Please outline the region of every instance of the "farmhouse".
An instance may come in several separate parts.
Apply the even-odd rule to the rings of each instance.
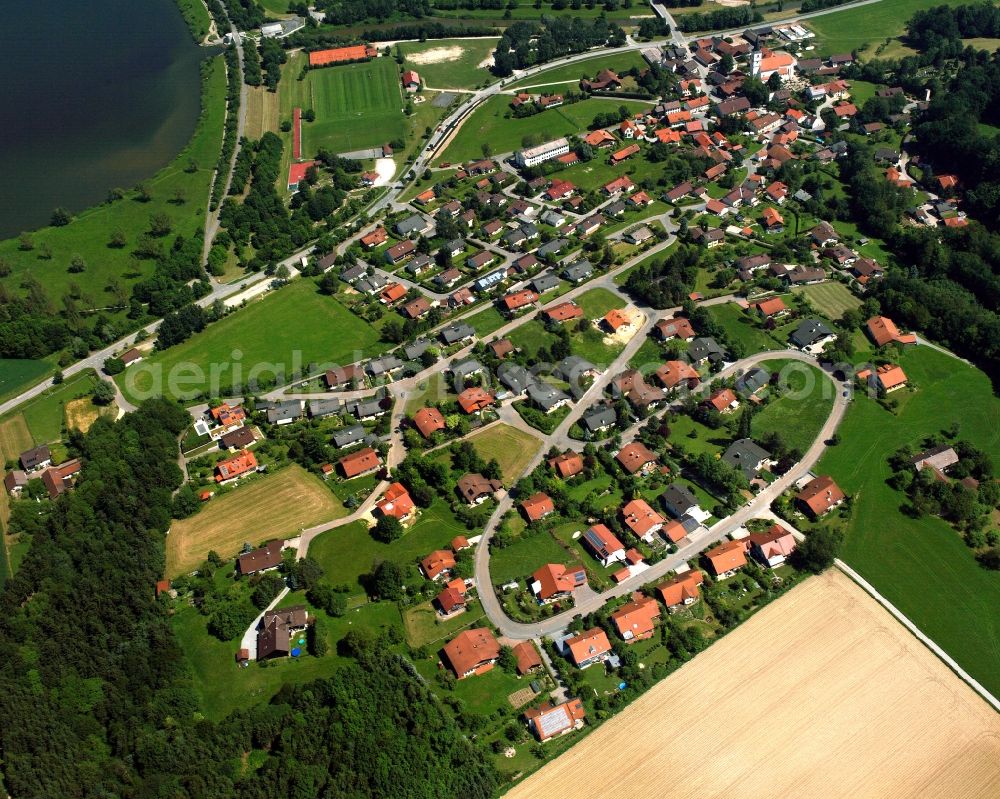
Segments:
[[[681,606],[686,606],[695,603],[700,596],[699,586],[704,582],[704,575],[697,569],[693,570],[677,576],[659,585],[655,589],[660,599],[668,609],[674,609]]]
[[[807,483],[797,496],[796,500],[805,511],[817,519],[844,502],[845,496],[843,492],[830,476],[820,476]]]
[[[354,453],[342,457],[338,462],[344,476],[349,479],[364,474],[374,471],[381,467],[382,462],[377,452],[369,446]]]
[[[746,564],[745,547],[742,541],[728,541],[709,550],[704,555],[713,573],[717,579],[724,579],[731,576]]]
[[[647,474],[654,470],[658,465],[656,454],[651,451],[641,442],[635,441],[624,446],[615,456],[616,460],[628,474]]]
[[[625,560],[625,549],[623,543],[603,524],[596,524],[587,530],[582,537],[584,543],[594,556],[606,567],[615,562],[619,562]]]
[[[239,574],[245,576],[277,568],[282,562],[282,553],[284,542],[280,540],[272,540],[263,547],[240,555],[237,559],[236,568]]]
[[[244,450],[231,458],[217,462],[215,469],[215,479],[217,483],[224,484],[237,479],[246,474],[254,472],[258,469],[258,464],[253,452]]]
[[[540,742],[544,742],[552,738],[582,728],[585,717],[585,709],[579,697],[555,706],[546,703],[537,708],[530,708],[524,713],[524,717],[528,723],[530,729]]]
[[[532,592],[540,603],[548,603],[557,601],[567,596],[574,590],[587,583],[586,572],[581,564],[567,566],[549,563],[535,571],[529,584]]]
[[[596,627],[562,641],[563,651],[568,653],[571,660],[578,668],[583,669],[608,658],[612,653],[611,645],[606,634],[602,629]]]
[[[470,676],[484,673],[492,668],[500,654],[500,647],[491,631],[485,628],[476,628],[461,632],[442,649],[442,659],[454,673],[457,679],[462,679]]]
[[[21,453],[19,457],[19,462],[23,470],[29,473],[46,468],[51,465],[51,453],[48,446],[43,444]]]
[[[609,617],[624,641],[637,641],[651,638],[655,629],[654,620],[660,616],[660,609],[656,600],[650,597],[643,597],[623,606]]]
[[[28,482],[28,478],[25,472],[21,470],[12,470],[5,475],[4,482],[4,487],[11,496],[19,497],[26,486]]]
[[[262,660],[276,656],[288,656],[293,647],[290,640],[293,632],[304,630],[309,623],[309,616],[305,606],[300,605],[292,607],[284,608],[265,612],[258,635],[257,652],[257,659]]]

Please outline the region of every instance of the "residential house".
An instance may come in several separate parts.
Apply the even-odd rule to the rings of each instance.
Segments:
[[[520,503],[520,507],[528,522],[535,522],[540,520],[555,512],[555,507],[551,498],[546,494],[542,492],[537,492]]]
[[[9,495],[16,497],[20,497],[28,482],[27,474],[23,470],[15,469],[6,474],[4,480],[4,486]]]
[[[724,579],[733,575],[746,564],[746,549],[743,541],[736,540],[725,542],[707,551],[705,557],[712,572],[716,579]]]
[[[584,724],[585,710],[582,701],[577,697],[555,706],[547,702],[539,707],[526,709],[524,716],[531,731],[539,741],[543,743],[550,739],[581,728]],[[529,647],[531,643],[525,642]]]
[[[548,460],[548,465],[564,480],[568,479],[580,473],[584,470],[584,462],[581,454],[568,449],[567,451],[555,457]]]
[[[807,483],[796,497],[797,501],[804,510],[815,518],[819,518],[834,508],[842,504],[846,497],[843,492],[830,476],[819,476]]]
[[[403,483],[396,482],[391,484],[381,498],[376,504],[375,509],[376,515],[385,516],[392,516],[400,521],[404,521],[411,517],[415,510],[415,505]]]
[[[746,540],[751,556],[763,565],[772,568],[782,564],[796,548],[796,541],[791,532],[776,523],[768,531],[751,534]]]
[[[758,367],[754,367],[743,375],[737,378],[735,385],[736,389],[739,393],[753,397],[764,387],[770,383],[770,373],[765,369]]]
[[[665,389],[670,390],[681,387],[692,389],[700,383],[700,376],[697,370],[689,363],[677,360],[671,360],[659,367],[654,374],[656,378]]]
[[[749,438],[743,438],[734,442],[727,448],[722,457],[723,461],[735,469],[740,470],[749,481],[754,480],[762,469],[771,463],[771,454]]]
[[[467,473],[460,478],[457,483],[457,492],[469,505],[477,505],[493,497],[504,488],[499,480],[488,479],[479,473]]]
[[[786,315],[790,311],[781,297],[773,297],[753,304],[752,306],[761,318],[766,320]]]
[[[385,258],[388,263],[394,265],[400,262],[416,251],[416,244],[411,240],[407,239],[399,243],[388,248],[385,252]]]
[[[52,462],[50,450],[48,446],[43,444],[21,453],[19,457],[19,462],[23,470],[28,473],[41,470],[50,466]]]
[[[258,471],[258,463],[253,452],[244,449],[231,458],[219,461],[215,467],[215,481],[221,485],[238,479],[243,476]]]
[[[545,310],[543,314],[549,322],[559,323],[584,317],[582,308],[572,301],[566,301]]]
[[[382,465],[381,459],[376,451],[369,446],[354,453],[345,456],[339,459],[338,464],[345,478],[353,478],[379,469]]]
[[[444,549],[434,551],[420,561],[420,570],[428,580],[439,580],[450,575],[452,570],[456,566],[455,553],[451,550]]]
[[[334,432],[332,438],[334,446],[340,449],[357,443],[365,439],[366,432],[364,426],[360,424],[355,424],[340,429]]]
[[[673,610],[677,608],[690,605],[697,601],[700,595],[699,587],[704,581],[704,576],[700,570],[694,569],[677,576],[657,586],[655,590],[660,599],[669,610]]]
[[[459,679],[484,673],[492,668],[500,654],[500,646],[490,630],[485,628],[475,628],[461,632],[444,647],[442,653],[442,659],[455,675]]]
[[[413,214],[394,225],[396,232],[401,236],[407,238],[414,238],[419,235],[426,233],[431,229],[431,225],[428,219],[421,214]]]
[[[677,519],[683,520],[686,516],[703,522],[710,517],[710,513],[701,509],[696,498],[687,487],[682,484],[675,482],[667,486],[660,496],[661,501],[667,511]]]
[[[546,604],[558,601],[570,595],[576,589],[587,583],[586,571],[581,564],[566,566],[559,564],[547,563],[533,573],[529,585],[532,592],[540,604]]]
[[[610,618],[623,640],[628,641],[646,640],[652,637],[655,629],[655,620],[660,616],[660,609],[656,599],[644,596],[622,606],[619,610],[611,614]]]
[[[361,244],[366,249],[372,249],[386,242],[388,238],[388,234],[384,227],[380,226],[361,238]]]
[[[438,614],[443,617],[450,617],[467,609],[467,594],[450,585],[446,587],[434,598],[433,603],[436,606]],[[464,588],[464,582],[459,581],[454,582],[461,582]]]
[[[946,445],[940,445],[917,454],[910,460],[917,473],[926,468],[943,473],[952,466],[959,462],[959,457],[953,447]]]
[[[309,613],[304,605],[295,606],[266,611],[263,616],[257,640],[257,660],[263,660],[277,656],[287,656],[291,653],[293,646],[291,641],[293,633],[304,630],[309,625]]]
[[[702,402],[702,405],[723,414],[728,414],[739,407],[739,400],[733,389],[725,388],[713,392],[707,399]]]
[[[635,441],[626,445],[616,454],[615,459],[628,474],[640,474],[645,475],[655,470],[659,466],[656,454],[649,450],[642,442]]]
[[[626,552],[623,544],[605,525],[600,523],[591,527],[582,535],[581,540],[587,548],[602,565],[606,567],[612,563],[624,561]]]
[[[472,386],[462,391],[458,396],[457,401],[464,413],[469,414],[473,414],[478,413],[494,404],[495,398],[491,392],[479,386]]]
[[[617,415],[612,405],[604,403],[599,403],[585,410],[580,420],[581,425],[588,433],[593,434],[605,431],[617,423]]]
[[[503,308],[509,315],[523,308],[534,304],[539,298],[539,294],[533,290],[529,289],[523,289],[506,295],[500,300]]]
[[[684,317],[671,317],[673,318],[660,320],[655,324],[654,328],[659,338],[663,341],[669,341],[675,338],[684,341],[691,341],[695,336],[695,332],[690,322],[690,320]]]
[[[277,539],[267,543],[264,547],[239,555],[236,561],[236,569],[239,574],[245,576],[260,572],[272,570],[278,568],[282,563],[283,540]]]
[[[788,341],[795,347],[810,354],[819,354],[825,346],[836,339],[836,335],[823,321],[813,318],[802,321],[791,335]]]
[[[290,424],[302,416],[302,403],[298,400],[289,400],[287,401],[278,401],[271,403],[257,403],[258,410],[264,410],[266,419],[269,424],[280,425]]]
[[[403,87],[408,93],[412,93],[418,91],[421,85],[421,80],[419,74],[413,70],[406,70],[402,73],[401,80]]]
[[[543,382],[534,382],[527,386],[527,395],[531,402],[547,414],[569,404],[570,398],[567,394],[554,386]]]
[[[627,503],[621,510],[624,524],[638,537],[648,543],[652,543],[656,534],[662,529],[665,519],[659,514],[642,498],[636,498]]]
[[[414,425],[425,439],[430,439],[436,431],[447,429],[444,417],[437,408],[429,407],[424,407],[415,412],[412,418]]]
[[[579,668],[583,669],[607,659],[613,654],[611,645],[606,634],[601,628],[596,627],[566,639],[562,643],[564,653],[568,653],[571,662]]]
[[[902,334],[890,318],[882,316],[874,316],[866,322],[866,328],[869,336],[877,347],[881,347],[891,343],[906,345],[915,344],[917,340],[915,334]]]
[[[524,367],[519,364],[513,363],[505,363],[500,366],[497,373],[499,382],[504,386],[515,396],[519,396],[523,395],[534,381],[533,375]]]
[[[521,642],[513,647],[513,652],[517,662],[517,668],[518,675],[523,676],[532,672],[539,671],[544,668],[540,654],[532,641],[529,640]]]
[[[314,419],[323,418],[341,413],[343,409],[343,404],[341,400],[336,398],[318,399],[309,400],[307,404],[309,418]],[[246,430],[246,428],[241,428],[241,430]],[[252,433],[250,439],[253,440]],[[222,440],[225,440],[225,435]]]
[[[354,388],[364,387],[365,378],[364,369],[360,364],[352,364],[347,366],[337,367],[326,371],[324,375],[324,381],[328,390],[330,390],[341,387]]]
[[[445,345],[451,345],[473,339],[476,334],[474,329],[467,322],[456,322],[442,328],[439,334],[442,341]]]

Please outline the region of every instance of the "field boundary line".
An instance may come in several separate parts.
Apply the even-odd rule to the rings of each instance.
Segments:
[[[921,631],[900,611],[859,574],[840,559],[836,559],[835,563],[838,568],[871,596],[893,616],[962,680],[998,712],[1000,712],[1000,701],[995,697],[980,683],[963,669],[959,664],[928,636]]]

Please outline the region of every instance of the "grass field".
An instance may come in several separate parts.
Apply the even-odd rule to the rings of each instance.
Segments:
[[[547,563],[560,563],[568,565],[573,558],[567,552],[546,530],[535,534],[517,538],[507,547],[495,550],[491,553],[489,567],[490,581],[495,584],[505,583],[509,581],[523,579]]]
[[[303,153],[312,153],[323,147],[338,153],[376,146],[406,135],[407,127],[403,112],[403,100],[397,65],[391,58],[377,58],[369,62],[311,70],[304,82],[311,101],[305,108],[313,108],[316,114],[316,122],[303,124]]]
[[[613,112],[622,104],[631,111],[649,107],[648,103],[616,98],[612,100],[590,99],[569,105],[557,107],[524,119],[504,118],[509,109],[510,96],[500,95],[491,98],[473,113],[458,132],[439,160],[443,162],[457,162],[483,157],[482,144],[488,143],[494,154],[508,153],[521,148],[526,137],[539,137],[542,141],[585,131],[597,113]]]
[[[816,32],[815,55],[826,55],[861,50],[861,60],[870,60],[876,57],[895,58],[913,51],[906,48],[904,52],[902,42],[897,39],[905,32],[906,24],[914,12],[941,5],[960,5],[964,0],[881,0],[876,3],[822,15],[808,20],[806,24]],[[895,40],[879,54],[875,49],[887,39]]]
[[[488,70],[478,65],[491,56],[498,40],[493,37],[479,40],[458,39],[454,40],[435,40],[424,42],[408,42],[398,45],[404,55],[404,68],[418,71],[425,85],[437,89],[472,89],[494,79]]]
[[[207,8],[203,0],[176,0],[177,5],[195,41],[201,43],[207,35],[210,27],[210,16]]]
[[[895,417],[871,400],[859,396],[851,405],[839,431],[841,443],[830,449],[816,467],[817,473],[832,475],[845,492],[856,498],[842,557],[994,694],[1000,696],[1000,616],[995,611],[1000,605],[1000,573],[987,571],[977,564],[970,549],[946,523],[935,517],[909,518],[898,509],[905,497],[884,483],[891,473],[885,460],[903,444],[919,445],[920,438],[959,423],[959,435],[989,453],[995,464],[1000,463],[1000,401],[992,393],[989,379],[981,372],[928,348],[920,347],[904,353],[899,360],[915,389]]]
[[[232,382],[232,364],[239,363],[244,381],[255,365],[283,367],[288,381],[296,364],[302,370],[310,363],[348,364],[384,351],[388,346],[379,342],[376,329],[353,314],[334,297],[321,295],[312,280],[298,280],[214,324],[182,343],[150,356],[118,377],[118,383],[127,397],[135,399],[156,387],[155,375],[163,374],[161,392],[167,396],[175,396],[186,391],[196,393],[210,388],[210,369],[218,364],[221,385],[225,388]],[[171,387],[167,375],[190,369],[197,372],[191,380]],[[273,375],[273,367],[262,372]]]
[[[175,522],[166,538],[166,577],[173,577],[190,572],[202,563],[211,549],[224,558],[235,556],[245,542],[257,545],[274,538],[296,536],[301,528],[342,517],[347,511],[319,479],[295,464],[277,472],[256,478],[253,482],[212,500],[192,517]]]
[[[267,131],[278,133],[280,128],[279,109],[279,92],[269,92],[265,86],[247,87],[246,129],[245,134],[247,138],[257,140]]]
[[[632,67],[644,68],[646,64],[640,53],[635,50],[623,53],[604,53],[588,59],[568,65],[558,66],[526,79],[516,84],[511,88],[519,88],[538,85],[543,86],[550,83],[571,82],[577,82],[583,77],[594,77],[601,69],[610,69],[620,73],[629,71]]]
[[[359,576],[369,574],[375,564],[384,560],[391,560],[402,565],[411,564],[434,550],[446,546],[457,535],[470,535],[469,531],[453,517],[449,508],[443,501],[437,500],[428,508],[421,510],[417,520],[400,539],[390,544],[381,543],[372,538],[365,523],[356,522],[322,533],[311,544],[307,553],[323,567],[326,580],[335,585],[347,585],[360,594]]]
[[[467,611],[443,622],[431,602],[426,602],[406,609],[402,615],[408,643],[413,647],[428,646],[433,644],[442,645],[446,639],[451,637],[464,628],[475,625],[484,618],[484,614],[477,600],[470,600]]]
[[[472,443],[481,457],[487,461],[494,458],[499,462],[505,483],[511,484],[519,478],[527,465],[541,447],[541,442],[532,435],[504,423],[498,423],[483,431],[467,437],[466,441]]]
[[[591,319],[602,317],[611,310],[625,308],[626,302],[620,296],[605,288],[596,288],[584,292],[575,298],[575,302],[582,308],[586,318]]]
[[[106,288],[115,279],[129,290],[134,282],[152,274],[153,261],[133,260],[131,253],[138,238],[149,229],[150,216],[163,211],[173,220],[173,234],[191,236],[203,230],[205,205],[213,170],[220,151],[225,108],[226,78],[222,56],[211,60],[207,80],[202,85],[202,112],[192,139],[170,164],[146,181],[152,200],[140,203],[132,190],[126,191],[126,198],[81,212],[68,226],[44,228],[33,233],[34,250],[20,250],[17,238],[0,241],[0,257],[11,265],[11,274],[0,281],[13,294],[21,294],[20,285],[29,273],[39,280],[54,305],[61,307],[61,299],[73,283],[80,285],[88,302],[77,303],[81,309],[108,306]],[[108,247],[109,237],[117,228],[125,233],[129,245],[120,249]],[[87,268],[82,275],[68,273],[67,267],[75,253],[83,257]],[[52,259],[42,259],[38,253],[43,243],[51,249]],[[180,206],[171,201],[178,190],[187,198]],[[190,162],[198,166],[192,174],[186,171]],[[106,311],[111,318],[123,317],[122,313]]]
[[[96,420],[102,416],[113,420],[117,416],[118,410],[116,403],[105,406],[97,406],[90,397],[84,397],[77,399],[71,400],[65,404],[64,412],[67,429],[71,430],[75,429],[86,433]]]
[[[747,354],[770,350],[778,349],[782,346],[765,331],[745,319],[743,310],[734,303],[727,303],[708,307],[708,312],[713,318],[724,330],[728,338],[735,342],[741,342],[745,348]]]
[[[827,376],[814,366],[795,361],[776,360],[763,362],[760,366],[772,372],[777,371],[783,375],[781,385],[785,393],[769,403],[753,417],[752,428],[754,437],[759,437],[771,432],[779,432],[790,447],[805,453],[811,445],[831,412],[837,388]]]
[[[479,312],[467,318],[466,321],[473,327],[480,338],[487,336],[504,325],[505,321],[495,306],[492,305]]]
[[[47,361],[26,359],[0,359],[0,401],[16,395],[22,390],[37,383],[54,369]]]
[[[854,296],[844,284],[832,281],[819,284],[802,286],[794,289],[794,293],[805,296],[811,304],[819,313],[832,320],[837,320],[847,311],[860,307],[861,300]]]
[[[50,443],[60,439],[65,421],[65,408],[67,403],[90,394],[97,381],[96,373],[92,370],[86,370],[71,377],[61,384],[49,388],[44,392],[19,406],[19,413],[24,417],[35,444]]]
[[[1000,786],[1000,717],[870,598],[838,571],[804,581],[654,687],[611,720],[506,794],[507,799],[557,799],[568,794],[694,799],[712,796],[765,797],[825,797],[891,796],[900,799],[940,795],[979,799],[996,796]],[[702,694],[711,685],[712,711],[709,723],[685,725],[682,746],[664,746],[664,733],[690,714],[692,698]],[[664,791],[664,774],[670,774],[670,788]]]

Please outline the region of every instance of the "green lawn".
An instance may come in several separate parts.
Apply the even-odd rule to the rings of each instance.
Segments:
[[[648,374],[654,371],[665,362],[665,358],[662,349],[655,339],[648,337],[647,338],[629,361],[629,367],[640,370],[644,374]]]
[[[754,323],[747,321],[742,309],[734,303],[727,303],[708,307],[708,312],[723,329],[732,342],[740,342],[744,346],[746,354],[782,348],[780,344],[765,331]]]
[[[869,99],[875,96],[877,85],[868,81],[856,80],[851,80],[850,87],[851,101],[856,104],[859,108]]]
[[[590,99],[569,105],[557,107],[524,119],[504,118],[510,110],[510,95],[500,95],[491,98],[474,112],[464,124],[438,161],[454,163],[483,157],[483,143],[487,143],[494,154],[508,153],[523,148],[525,140],[531,138],[544,141],[583,132],[598,113],[612,112],[622,104],[631,111],[650,107],[645,103],[628,100],[614,101]]]
[[[312,280],[302,278],[210,326],[186,341],[150,356],[118,377],[118,382],[126,396],[132,399],[151,390],[171,397],[196,396],[199,392],[212,390],[211,369],[217,369],[219,387],[225,390],[233,381],[233,364],[237,364],[242,383],[257,364],[262,376],[275,374],[275,366],[284,369],[287,383],[296,366],[301,370],[311,363],[349,364],[386,350],[388,345],[379,342],[377,330],[353,314],[335,298],[320,294]]]
[[[380,145],[393,139],[405,137],[407,130],[406,118],[401,112],[404,105],[397,64],[390,58],[378,58],[368,62],[310,70],[304,82],[310,103],[316,114],[316,122],[303,124],[303,153],[311,153],[325,147],[335,152],[344,152]]]
[[[512,544],[502,549],[496,549],[491,552],[489,571],[491,583],[497,584],[524,579],[546,563],[554,563],[569,564],[573,559],[559,543],[546,530],[517,537]]]
[[[404,68],[418,71],[425,85],[437,89],[471,89],[493,80],[491,73],[478,65],[491,55],[496,46],[497,39],[487,38],[474,40],[459,39],[453,40],[433,40],[425,42],[408,42],[398,45],[404,55]],[[442,60],[435,63],[425,63],[428,59],[435,60],[447,56],[447,60]],[[461,49],[460,53],[453,52]]]
[[[200,43],[208,35],[210,24],[210,16],[205,3],[201,0],[177,0],[177,4],[185,21],[195,41]]]
[[[814,441],[831,411],[837,387],[829,378],[816,367],[796,361],[784,360],[774,360],[761,363],[761,368],[781,374],[781,395],[770,402],[753,417],[752,430],[756,438],[772,432],[779,432],[790,447],[805,452]]]
[[[891,473],[885,459],[904,444],[918,445],[921,438],[958,422],[960,435],[989,453],[995,464],[1000,462],[1000,401],[992,394],[990,382],[983,373],[941,353],[922,347],[904,353],[899,360],[916,390],[896,417],[874,402],[861,396],[854,400],[839,431],[842,443],[830,449],[818,465],[816,473],[831,474],[846,493],[856,498],[842,557],[991,692],[1000,693],[1000,573],[986,571],[975,562],[972,552],[949,526],[935,517],[913,519],[899,512],[904,497],[884,483]]]
[[[819,313],[831,320],[839,319],[846,311],[858,308],[861,304],[861,300],[854,296],[844,284],[832,281],[823,283],[798,287],[794,289],[794,293],[804,295]]]
[[[585,292],[576,297],[575,301],[583,310],[586,317],[592,319],[605,316],[610,310],[625,307],[626,301],[610,290],[602,288],[596,288]]]
[[[352,590],[361,591],[357,578],[370,572],[374,564],[383,560],[391,560],[402,565],[412,564],[432,551],[447,546],[456,535],[471,535],[465,526],[456,521],[443,501],[437,500],[428,508],[422,510],[417,520],[400,539],[390,544],[384,544],[372,538],[364,522],[355,522],[329,531],[317,537],[310,546],[309,553],[323,567],[327,580],[335,585],[348,584]]]
[[[36,384],[52,371],[53,367],[44,360],[18,359],[0,359],[0,401],[14,396],[24,389]]]
[[[403,613],[403,621],[408,643],[414,647],[436,644],[439,646],[463,628],[477,625],[485,616],[477,600],[469,600],[467,611],[447,620],[441,620],[433,604],[429,601],[406,609]]]
[[[623,53],[603,54],[568,65],[558,66],[526,79],[516,84],[513,88],[520,88],[526,86],[544,85],[549,83],[568,82],[577,82],[583,77],[593,77],[603,69],[611,69],[619,73],[628,71],[633,67],[645,68],[646,64],[640,53],[636,50]]]
[[[495,306],[491,305],[490,306],[466,319],[466,320],[475,330],[478,337],[482,338],[489,335],[504,325],[505,321]]]
[[[702,424],[686,414],[679,414],[671,417],[668,423],[670,428],[670,441],[674,444],[693,454],[707,454],[717,457],[726,448],[732,439],[731,435],[725,427],[714,430]]]
[[[58,386],[54,386],[18,407],[18,412],[22,413],[36,444],[56,442],[61,438],[64,421],[64,409],[66,402],[81,396],[89,395],[96,383],[97,377],[93,370],[86,370],[74,375]]]
[[[138,280],[146,278],[152,273],[153,261],[132,259],[132,252],[139,236],[148,231],[152,214],[164,212],[173,220],[172,240],[174,234],[190,236],[203,231],[206,198],[221,145],[226,89],[225,67],[220,55],[209,63],[207,80],[202,83],[202,112],[194,134],[188,144],[171,163],[145,182],[152,198],[149,202],[140,202],[135,191],[127,190],[125,198],[81,212],[68,226],[43,228],[33,233],[33,250],[21,250],[17,238],[0,241],[0,257],[10,265],[11,273],[0,281],[12,294],[23,294],[20,285],[29,273],[41,283],[54,305],[61,308],[61,300],[73,284],[82,288],[83,299],[76,304],[82,310],[109,306],[107,286],[116,280],[127,290]],[[120,249],[107,246],[112,232],[119,229],[125,233],[128,245]],[[75,254],[82,256],[87,267],[82,274],[68,273],[67,267]],[[43,244],[51,249],[52,258],[41,258]],[[181,204],[172,201],[179,190],[186,200]],[[124,318],[122,313],[105,311],[111,318]],[[193,172],[185,171],[191,163],[197,166]]]
[[[876,47],[886,39],[893,39],[902,35],[905,31],[906,23],[916,11],[942,5],[961,5],[964,0],[881,0],[877,3],[822,15],[808,20],[806,24],[816,32],[814,55],[821,56],[837,53],[848,53],[856,49],[863,50],[862,57],[866,61],[876,57],[888,57],[892,55],[888,48],[883,53],[876,53]]]
[[[557,339],[554,335],[545,330],[544,325],[536,320],[530,320],[515,328],[508,337],[516,347],[529,356],[532,359],[539,349],[543,347],[548,347]]]

